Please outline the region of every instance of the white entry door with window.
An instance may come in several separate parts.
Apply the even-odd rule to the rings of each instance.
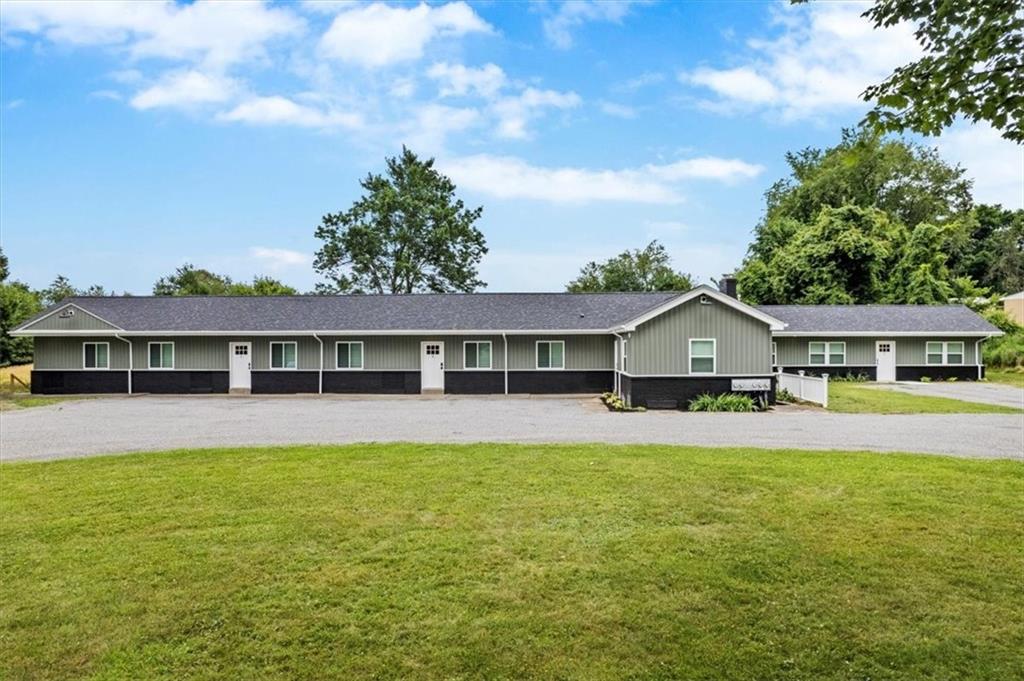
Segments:
[[[444,391],[444,343],[436,341],[421,342],[421,391]]]
[[[230,380],[230,389],[251,389],[251,343],[247,342],[229,342]]]
[[[882,341],[876,341],[876,380],[880,382],[892,382],[896,380],[896,366],[895,341],[888,340]]]

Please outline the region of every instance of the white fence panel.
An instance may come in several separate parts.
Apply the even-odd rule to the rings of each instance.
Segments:
[[[802,370],[798,374],[778,373],[778,385],[780,389],[786,389],[796,398],[805,401],[817,403],[826,408],[828,407],[828,374],[824,374],[820,377],[805,376]]]

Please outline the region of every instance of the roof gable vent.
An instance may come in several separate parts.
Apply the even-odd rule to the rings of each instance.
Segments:
[[[75,312],[74,308],[67,308],[59,313],[58,318],[65,319],[70,318],[74,316]]]
[[[711,305],[712,303],[711,299],[707,296],[707,295],[703,294],[699,297],[699,303],[702,305]]]

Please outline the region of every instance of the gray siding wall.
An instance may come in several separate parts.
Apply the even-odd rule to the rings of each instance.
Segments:
[[[270,342],[295,341],[298,345],[298,371],[316,371],[319,367],[319,344],[312,336],[294,337],[212,337],[180,336],[176,337],[131,337],[135,371],[148,371],[149,342],[174,342],[174,370],[195,371],[229,371],[228,342],[249,342],[252,346],[252,371],[270,370]],[[421,341],[437,341],[445,343],[445,371],[459,371],[464,369],[463,343],[468,340],[490,340],[492,344],[492,370],[501,371],[505,368],[503,339],[499,336],[323,336],[323,367],[325,371],[336,371],[336,342],[341,341],[363,341],[364,371],[419,371]],[[82,369],[82,342],[92,340],[110,342],[111,368],[128,369],[127,344],[115,338],[59,338],[37,337],[35,341],[36,368],[70,370]],[[564,340],[566,370],[603,370],[612,368],[613,336],[545,336],[545,340]],[[541,337],[508,336],[509,370],[534,370],[536,366],[536,343]]]
[[[689,339],[716,339],[716,374],[771,374],[770,357],[771,332],[767,324],[717,301],[705,306],[695,299],[679,306],[639,326],[627,342],[626,372],[635,375],[685,375],[689,373]]]
[[[70,331],[99,330],[105,331],[117,328],[101,320],[90,313],[76,306],[72,306],[68,309],[74,309],[73,317],[61,318],[58,311],[26,328],[33,330],[66,330]]]
[[[83,342],[109,342],[110,358],[110,370],[127,370],[129,365],[127,344],[115,338],[105,337],[78,337],[70,338],[36,337],[34,341],[34,370],[80,370],[84,369],[83,358]]]
[[[561,340],[565,342],[565,369],[582,371],[587,370],[613,370],[614,337],[609,335],[584,335],[582,336],[508,336],[509,370],[536,370],[536,342],[540,340]]]
[[[951,341],[964,343],[964,364],[976,364],[975,347],[978,338],[922,337],[888,337],[884,336],[872,337],[842,337],[824,338],[807,336],[809,337],[784,337],[775,339],[777,346],[777,362],[779,366],[809,366],[808,343],[813,342],[846,342],[846,366],[873,366],[875,362],[875,341],[880,340],[894,341],[896,348],[896,365],[926,365],[926,343],[930,341]]]

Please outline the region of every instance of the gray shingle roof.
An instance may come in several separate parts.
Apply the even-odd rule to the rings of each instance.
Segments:
[[[961,333],[976,332],[982,335],[1000,331],[973,311],[962,305],[763,305],[756,308],[787,323],[786,333],[800,332],[813,333],[871,332],[888,333]]]
[[[564,330],[604,330],[633,319],[679,294],[675,293],[617,293],[595,294],[541,293],[483,293],[475,294],[348,295],[340,296],[244,297],[79,297],[64,301],[50,310],[70,302],[127,331],[409,331],[413,330],[436,331],[478,330],[497,331]]]

